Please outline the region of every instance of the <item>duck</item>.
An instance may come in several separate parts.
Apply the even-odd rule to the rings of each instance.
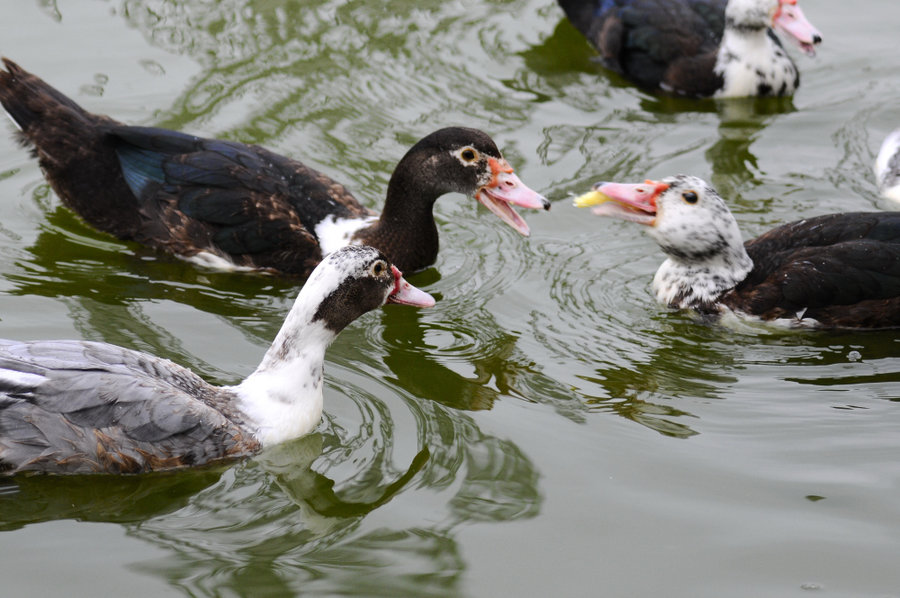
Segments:
[[[576,207],[592,206],[595,214],[632,221],[648,227],[648,232],[667,256],[653,278],[652,287],[657,301],[673,309],[692,310],[704,316],[718,317],[730,313],[742,319],[795,328],[862,329],[897,328],[900,324],[900,212],[855,212],[820,215],[781,225],[745,243],[732,213],[716,190],[700,177],[678,175],[659,180],[648,180],[639,184],[597,183],[591,191],[575,199]]]
[[[80,340],[53,340],[31,341],[0,340],[0,475],[10,475],[25,472],[60,473],[141,473],[196,466],[252,455],[266,448],[311,433],[319,423],[323,409],[323,366],[326,349],[344,327],[361,315],[387,303],[423,307],[434,306],[434,297],[409,284],[381,251],[367,246],[348,246],[329,253],[315,269],[301,289],[283,325],[257,368],[245,380],[234,386],[213,386],[186,368],[157,356],[106,343]]]
[[[99,230],[220,270],[247,269],[306,277],[324,256],[349,243],[378,247],[400,270],[411,274],[435,263],[439,245],[432,207],[439,196],[455,192],[474,197],[498,217],[526,237],[530,228],[512,206],[549,210],[551,202],[522,182],[489,135],[474,128],[446,127],[423,137],[401,159],[390,178],[381,215],[363,206],[343,185],[302,163],[255,145],[204,138],[166,129],[124,125],[106,116],[92,114],[33,74],[4,57],[5,70],[0,70],[0,103],[18,128],[18,140],[32,151],[52,188],[66,206]]]
[[[896,129],[889,134],[882,143],[874,165],[874,171],[881,196],[891,201],[900,203],[900,129]]]
[[[799,86],[799,72],[772,29],[777,28],[795,40],[804,54],[815,56],[815,48],[822,40],[822,35],[807,19],[795,0],[559,0],[560,5],[570,22],[581,32],[600,54],[599,59],[604,66],[648,90],[658,90],[678,96],[723,98],[765,96],[792,96]]]

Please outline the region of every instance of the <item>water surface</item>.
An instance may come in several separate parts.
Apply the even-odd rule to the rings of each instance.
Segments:
[[[89,109],[124,121],[261,144],[298,158],[340,180],[372,208],[379,208],[392,168],[412,142],[450,123],[478,127],[493,135],[524,181],[554,200],[551,213],[526,213],[533,235],[524,239],[463,196],[447,196],[435,205],[443,247],[436,266],[410,278],[440,299],[431,311],[390,306],[362,318],[343,333],[328,353],[325,418],[316,433],[254,459],[197,471],[124,478],[25,478],[0,485],[0,567],[6,595],[88,595],[631,596],[701,597],[900,596],[900,403],[900,363],[896,333],[783,332],[702,324],[654,304],[648,286],[661,257],[653,242],[629,223],[595,219],[571,207],[570,195],[598,180],[641,180],[685,171],[711,180],[722,191],[748,238],[784,221],[835,211],[890,209],[877,196],[871,165],[882,138],[900,123],[900,59],[895,49],[900,7],[883,0],[865,6],[821,0],[804,8],[826,39],[815,61],[793,53],[802,71],[802,88],[792,100],[689,101],[649,95],[601,69],[554,2],[540,0],[420,2],[198,0],[0,3],[0,52],[50,81]],[[234,383],[253,370],[297,294],[297,282],[265,276],[208,271],[93,231],[62,206],[44,182],[36,164],[6,135],[0,146],[0,335],[11,338],[81,338],[111,342],[169,357],[217,383]]]

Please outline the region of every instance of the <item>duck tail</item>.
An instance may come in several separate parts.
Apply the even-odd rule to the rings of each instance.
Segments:
[[[76,118],[82,118],[88,114],[75,102],[36,76],[26,71],[9,59],[1,58],[6,70],[0,70],[0,103],[22,132],[21,138],[26,143],[31,141],[30,130],[52,113],[56,119],[62,113],[67,112]]]

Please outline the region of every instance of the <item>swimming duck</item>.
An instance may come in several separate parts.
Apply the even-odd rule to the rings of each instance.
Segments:
[[[881,196],[896,202],[900,202],[900,129],[897,129],[887,136],[882,144],[874,166],[875,174]]]
[[[771,28],[777,28],[792,37],[806,54],[813,56],[822,36],[808,21],[794,0],[558,0],[570,21],[600,53],[600,58],[606,67],[621,74],[644,88],[692,97],[791,96],[799,86],[799,72]]]
[[[432,212],[434,201],[452,191],[472,195],[521,234],[529,235],[528,225],[510,206],[550,209],[548,200],[522,183],[488,134],[475,129],[455,127],[438,130],[417,142],[398,163],[389,183],[381,218],[360,204],[344,186],[301,163],[253,145],[197,137],[165,129],[123,125],[107,117],[90,114],[66,96],[6,58],[6,71],[0,71],[0,102],[20,129],[18,136],[23,144],[31,147],[48,181],[66,205],[100,230],[215,267],[264,269],[305,277],[325,255],[346,244],[364,244],[378,248],[402,271],[413,272],[434,263],[438,250],[438,235]]]
[[[325,350],[343,328],[359,316],[388,302],[423,307],[435,305],[432,296],[410,285],[380,251],[366,246],[346,246],[326,256],[308,279],[261,364],[240,385],[220,387],[211,385],[186,368],[152,355],[104,343],[72,340],[23,342],[0,340],[0,474],[30,471],[65,473],[136,473],[191,466],[252,454],[266,447],[310,433],[320,421],[323,405],[322,378]]]
[[[719,194],[704,180],[692,176],[680,175],[657,181],[649,180],[641,184],[597,183],[592,191],[576,199],[577,206],[595,205],[594,213],[644,224],[667,257],[654,276],[652,287],[658,301],[668,306],[713,315],[729,312],[795,327],[852,328],[888,328],[900,326],[900,212],[860,212],[823,215],[782,225],[744,244],[736,221]]]

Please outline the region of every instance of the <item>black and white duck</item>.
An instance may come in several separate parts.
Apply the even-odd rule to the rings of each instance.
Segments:
[[[558,0],[568,18],[597,50],[604,65],[644,88],[693,97],[791,96],[799,86],[799,71],[772,30],[776,28],[794,39],[805,53],[812,56],[823,37],[806,18],[794,0]]]
[[[394,170],[380,217],[359,203],[343,185],[301,163],[254,145],[203,138],[160,128],[127,126],[104,116],[90,114],[60,92],[5,58],[6,71],[0,71],[0,102],[19,128],[18,139],[31,148],[48,180],[65,205],[100,230],[218,268],[253,268],[306,277],[323,256],[346,244],[364,244],[381,249],[398,268],[409,273],[433,264],[438,252],[438,234],[432,211],[438,197],[453,192],[471,195],[521,234],[529,235],[529,227],[511,206],[550,209],[548,200],[522,183],[489,135],[475,129],[456,127],[441,129],[424,137],[407,152]]]
[[[242,382],[234,386],[214,387],[189,370],[163,358],[105,343],[69,340],[27,342],[0,340],[0,474],[30,471],[65,473],[137,473],[199,465],[252,454],[262,449],[310,433],[319,423],[323,408],[323,363],[326,349],[344,327],[363,314],[388,302],[423,307],[435,305],[433,297],[408,284],[382,253],[368,246],[350,246],[332,252],[313,270],[261,364]]]
[[[852,328],[891,328],[900,326],[900,212],[860,212],[823,215],[785,224],[744,243],[736,221],[721,197],[708,183],[697,177],[681,175],[639,184],[597,183],[592,191],[576,199],[577,207],[595,206],[594,213],[645,224],[667,257],[654,276],[652,287],[658,301],[670,307],[696,310],[704,314],[732,313],[795,327]]]

